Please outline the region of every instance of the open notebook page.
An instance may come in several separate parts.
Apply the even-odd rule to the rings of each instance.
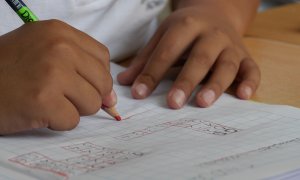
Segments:
[[[211,108],[196,108],[192,102],[180,110],[171,110],[167,108],[165,101],[165,95],[172,82],[164,81],[152,96],[145,100],[135,100],[131,98],[129,87],[120,86],[115,81],[114,86],[119,98],[117,107],[124,120],[119,123],[100,110],[95,116],[82,117],[79,126],[74,130],[67,132],[57,132],[46,129],[35,130],[14,135],[0,137],[0,179],[52,179],[186,179],[190,180],[205,179],[224,179],[241,178],[246,179],[274,177],[282,173],[300,168],[300,110],[292,107],[284,106],[275,106],[240,100],[225,94]],[[114,77],[122,68],[112,63],[112,73]]]

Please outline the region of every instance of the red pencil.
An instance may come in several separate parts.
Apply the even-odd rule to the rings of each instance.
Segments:
[[[121,116],[120,116],[115,107],[110,107],[110,108],[105,105],[101,105],[103,106],[101,108],[108,114],[113,117],[114,117],[115,120],[120,121],[122,120]]]

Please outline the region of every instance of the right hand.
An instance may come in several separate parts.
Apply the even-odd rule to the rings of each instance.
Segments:
[[[46,127],[51,129],[60,131],[73,129],[79,122],[80,115],[90,115],[96,113],[101,107],[103,101],[111,101],[108,106],[112,106],[116,101],[116,96],[112,89],[112,79],[110,75],[109,64],[109,53],[106,47],[81,31],[77,30],[66,24],[57,20],[51,20],[25,24],[21,27],[11,32],[0,37],[0,133],[1,135],[14,133],[27,130]]]

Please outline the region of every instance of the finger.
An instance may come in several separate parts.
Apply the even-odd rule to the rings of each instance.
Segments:
[[[148,60],[151,54],[159,42],[165,30],[165,26],[161,25],[154,35],[150,40],[148,44],[141,50],[133,60],[130,66],[124,71],[119,74],[118,74],[117,78],[118,82],[122,85],[131,85],[139,74],[140,74]]]
[[[131,85],[134,81],[138,75],[143,69],[147,61],[147,59],[146,57],[142,57],[139,55],[136,57],[135,57],[131,64],[126,70],[122,72],[117,75],[117,81],[122,85]]]
[[[107,71],[108,69],[109,71],[109,64],[110,56],[108,48],[106,47],[98,41],[93,38],[85,33],[82,32],[75,28],[71,27],[72,31],[74,32],[73,37],[74,40],[77,45],[95,58],[100,60],[99,62],[103,64]]]
[[[103,97],[102,104],[106,105],[105,106],[110,108],[111,107],[115,106],[117,102],[117,96],[114,90],[112,90],[110,94],[107,96]]]
[[[82,49],[86,52],[93,56],[97,59],[102,60],[100,61],[107,69],[108,71],[109,67],[109,52],[107,48],[96,40],[91,37],[90,36],[63,22],[58,20],[48,20],[39,22],[41,26],[42,27],[49,27],[48,29],[51,31],[55,30],[57,32],[55,33],[51,32],[47,34],[53,35],[48,37],[50,38],[49,42],[53,42],[54,46],[58,44],[63,46],[67,43],[72,42],[76,44]]]
[[[197,41],[191,51],[187,61],[182,69],[173,86],[169,92],[167,98],[168,106],[175,109],[181,108],[185,103],[197,85],[202,81],[209,71],[213,65],[215,61],[227,44],[220,38],[216,38],[212,36],[206,36],[206,37]]]
[[[78,125],[80,118],[80,116],[76,108],[72,103],[70,103],[72,102],[62,95],[62,97],[56,99],[57,101],[48,106],[48,111],[44,113],[45,118],[43,119],[48,119],[48,128],[53,130],[60,131],[64,131],[73,129]]]
[[[230,85],[231,85],[235,78],[238,72],[241,58],[239,54],[233,49],[225,49],[221,54],[218,59],[217,63],[215,64],[215,68],[210,78],[206,84],[202,87],[200,91],[197,95],[196,98],[196,102],[198,106],[203,107],[207,107],[213,104]]]
[[[0,122],[0,132],[1,132],[0,136],[2,135],[6,135],[20,132],[34,129],[39,128],[46,128],[48,124],[46,124],[42,122],[40,122],[40,119],[27,118],[22,115],[16,114],[18,115],[14,114],[11,117],[10,115],[9,123],[5,122]]]
[[[54,86],[50,85],[46,90],[41,92],[37,94],[34,93],[30,95],[33,99],[29,99],[26,110],[21,113],[22,117],[21,117],[19,122],[26,123],[18,127],[19,131],[35,129],[40,128],[47,128],[60,131],[70,130],[76,127],[79,122],[80,116],[75,106],[65,97],[60,88],[59,82]],[[55,89],[52,88],[55,87]]]
[[[167,71],[177,60],[185,51],[189,46],[193,42],[197,35],[196,31],[191,32],[191,30],[181,26],[176,26],[169,29],[163,36],[155,49],[149,59],[145,67],[135,81],[132,89],[132,93],[133,97],[139,99],[147,97],[156,87],[163,77]]]
[[[81,76],[79,74],[75,73],[74,74],[70,74],[68,79],[64,81],[64,87],[63,91],[67,99],[76,107],[79,114],[83,116],[95,114],[101,108],[102,102],[101,96],[95,88],[87,81]]]
[[[242,61],[240,71],[239,69],[238,77],[240,77],[240,82],[238,86],[237,91],[236,93],[239,98],[244,99],[250,99],[257,89],[260,83],[261,76],[260,71],[258,67],[254,61],[250,58],[247,58]]]
[[[74,57],[73,59],[75,62],[75,67],[78,74],[80,75],[88,82],[97,90],[101,97],[107,96],[112,90],[112,78],[109,71],[95,58],[84,52],[78,47],[75,47]]]

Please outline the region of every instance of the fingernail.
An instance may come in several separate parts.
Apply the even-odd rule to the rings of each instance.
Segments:
[[[148,88],[145,84],[141,83],[142,84],[139,84],[135,86],[135,90],[138,95],[138,96],[142,97],[146,97],[148,93]]]
[[[115,105],[117,102],[117,96],[114,90],[112,90],[111,94],[110,92],[111,104]]]
[[[206,106],[210,106],[215,100],[215,96],[216,96],[214,91],[212,90],[209,90],[205,91],[202,95],[203,101],[208,105]]]
[[[175,89],[171,95],[171,99],[176,103],[177,107],[177,108],[181,108],[184,104],[186,100],[186,96],[183,90],[179,89]]]
[[[244,89],[244,93],[246,98],[249,99],[251,98],[252,94],[252,90],[249,86],[245,86]]]
[[[103,98],[103,102],[102,102],[105,106],[110,107],[114,106],[117,102],[117,98],[116,94],[114,90],[112,90],[112,91],[108,96]]]

